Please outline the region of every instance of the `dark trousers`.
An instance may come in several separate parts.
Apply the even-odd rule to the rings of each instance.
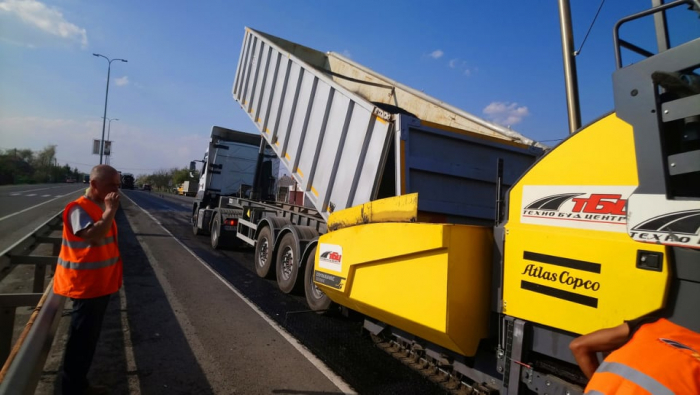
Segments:
[[[63,395],[81,394],[88,385],[86,376],[91,365],[94,354],[101,330],[103,320],[108,303],[110,294],[96,298],[82,299],[73,299],[73,310],[71,314],[71,320],[68,339],[64,355],[62,377],[62,387]]]

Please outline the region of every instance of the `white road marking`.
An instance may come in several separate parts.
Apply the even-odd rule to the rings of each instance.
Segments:
[[[128,320],[128,315],[126,294],[123,287],[119,289],[121,322],[123,330],[122,330],[126,361],[127,373],[134,373],[138,372],[138,369],[133,351],[133,345],[131,339],[131,331]],[[140,382],[138,374],[127,374],[129,394],[139,394]]]
[[[54,188],[58,188],[56,187],[49,187],[45,188],[41,188],[28,190],[22,191],[18,191],[17,193],[35,192],[38,191],[50,189]]]
[[[43,195],[40,197],[48,197],[53,196],[49,194],[45,194],[47,195]]]
[[[37,194],[28,194],[24,196],[30,197],[37,196]]]
[[[208,264],[204,261],[165,228],[163,224],[146,210],[127,197],[127,199],[140,209],[147,215],[201,264],[207,269],[228,288],[242,300],[274,329],[325,376],[340,390],[345,394],[357,394],[340,376],[336,375],[333,371],[283,328],[269,317],[235,287],[226,280]]]
[[[48,203],[56,200],[62,197],[66,196],[67,195],[62,195],[50,200],[48,200],[44,202],[34,206],[25,209],[15,213],[8,215],[4,217],[0,218],[0,221],[2,221],[9,218],[22,213],[30,210]],[[77,192],[82,192],[82,190],[77,190],[79,191],[74,191]]]

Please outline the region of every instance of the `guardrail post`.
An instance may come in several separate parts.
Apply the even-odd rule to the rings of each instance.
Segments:
[[[2,307],[0,310],[0,361],[5,361],[9,356],[12,346],[12,341],[15,318],[15,307]]]
[[[43,292],[44,288],[44,279],[46,272],[46,265],[35,265],[34,275],[33,292],[35,293],[39,293]]]

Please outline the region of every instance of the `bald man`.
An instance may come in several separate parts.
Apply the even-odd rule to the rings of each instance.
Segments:
[[[117,228],[114,220],[119,204],[120,174],[109,165],[98,165],[93,168],[90,175],[90,186],[84,195],[67,205],[63,214],[63,238],[54,279],[54,293],[71,298],[73,302],[68,340],[66,347],[61,375],[63,394],[104,394],[109,392],[106,387],[91,386],[86,379],[94,354],[101,330],[102,323],[110,296],[119,290],[122,284],[122,262],[117,243]]]

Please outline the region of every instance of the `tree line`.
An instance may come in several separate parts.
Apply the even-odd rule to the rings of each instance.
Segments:
[[[153,190],[165,192],[172,192],[181,184],[186,181],[193,181],[199,178],[196,172],[191,178],[189,169],[185,168],[181,169],[173,168],[168,170],[159,170],[151,174],[136,176],[136,185],[141,186],[145,184],[150,184]]]
[[[13,184],[62,183],[71,180],[81,183],[86,174],[75,168],[71,169],[68,164],[58,165],[56,157],[56,145],[50,145],[41,150],[35,152],[30,149],[20,149],[16,148],[0,150],[0,185]],[[151,174],[144,174],[136,176],[136,185],[141,186],[148,183],[154,190],[163,191],[171,191],[185,181],[193,181],[198,178],[198,174],[194,174],[191,178],[189,169],[185,168],[181,169],[174,168],[167,170],[159,170]],[[124,173],[131,173],[127,170],[120,170]]]
[[[35,152],[30,149],[12,149],[0,150],[0,185],[13,184],[52,183],[64,182],[68,179],[73,179],[80,182],[82,174],[77,168],[72,168],[68,165],[59,166],[56,159],[56,145],[49,145],[43,149]]]

